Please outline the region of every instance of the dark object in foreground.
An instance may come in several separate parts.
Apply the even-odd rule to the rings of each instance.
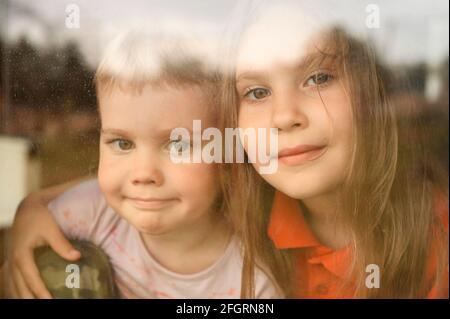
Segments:
[[[82,257],[78,260],[74,262],[68,261],[62,258],[49,247],[40,247],[35,250],[34,255],[41,276],[47,288],[54,298],[65,299],[76,299],[95,298],[99,299],[110,298],[119,298],[116,287],[114,283],[113,270],[108,257],[100,248],[93,244],[85,241],[71,241],[75,248],[81,252]]]

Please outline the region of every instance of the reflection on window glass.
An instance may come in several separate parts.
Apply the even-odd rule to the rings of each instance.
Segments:
[[[129,298],[448,298],[448,203],[449,3],[443,0],[347,1],[248,0],[188,1],[51,1],[0,0],[0,268],[0,297]],[[77,251],[71,260],[63,251],[72,245]],[[86,258],[75,267],[73,263],[80,252]],[[38,247],[35,260],[26,252]],[[41,277],[29,270],[37,266]]]

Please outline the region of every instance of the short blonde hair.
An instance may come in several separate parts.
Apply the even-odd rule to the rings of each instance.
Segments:
[[[124,32],[117,36],[107,47],[95,75],[95,82],[98,93],[117,88],[131,90],[139,92],[145,85],[166,85],[173,86],[196,85],[204,87],[209,93],[213,92],[217,93],[220,79],[219,73],[212,63],[205,61],[212,61],[205,58],[196,45],[195,40],[142,29],[133,29]]]

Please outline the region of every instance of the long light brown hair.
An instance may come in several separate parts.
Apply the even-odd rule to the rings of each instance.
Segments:
[[[351,234],[352,265],[348,272],[348,283],[354,286],[356,298],[420,298],[426,296],[432,284],[440,280],[448,265],[448,237],[441,218],[436,212],[435,203],[437,195],[448,204],[448,181],[423,148],[424,136],[420,130],[420,119],[404,114],[400,117],[390,98],[388,72],[378,64],[374,52],[367,43],[354,39],[341,29],[336,28],[326,33],[326,47],[321,50],[323,54],[333,56],[339,74],[344,80],[352,105],[354,129],[353,152],[349,166],[349,172],[340,191],[340,203],[343,208],[343,219]],[[293,252],[286,250],[277,250],[267,235],[272,190],[262,180],[250,164],[233,164],[228,166],[228,178],[224,178],[225,199],[231,208],[233,222],[243,241],[245,253],[243,273],[242,297],[254,297],[254,267],[260,267],[272,276],[287,298],[295,295],[295,276],[303,269],[295,269]],[[234,73],[230,72],[224,82],[221,115],[221,122],[224,127],[237,127],[239,102],[236,91]],[[366,267],[369,263],[380,266],[381,284],[380,289],[369,289],[365,287]],[[432,247],[438,254],[433,279],[426,276]]]

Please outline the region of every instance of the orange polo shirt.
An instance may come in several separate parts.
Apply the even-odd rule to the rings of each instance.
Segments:
[[[301,208],[297,200],[289,197],[281,192],[276,192],[274,198],[268,231],[269,236],[273,241],[276,247],[280,249],[296,249],[297,289],[297,298],[352,298],[354,295],[354,287],[347,279],[347,272],[350,268],[351,262],[351,253],[349,247],[338,250],[333,250],[323,245],[317,240],[305,221]],[[448,298],[448,270],[444,281],[447,285],[443,292],[436,287],[432,287],[428,297],[433,298],[443,297]],[[437,209],[446,209],[446,228],[448,232],[448,207],[441,206]]]

